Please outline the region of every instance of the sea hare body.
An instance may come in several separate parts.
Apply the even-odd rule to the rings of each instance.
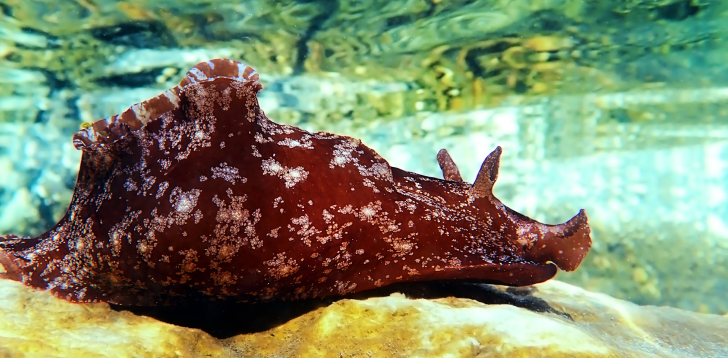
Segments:
[[[74,144],[84,152],[70,210],[54,228],[37,238],[0,237],[0,274],[76,302],[102,301],[128,305],[155,305],[191,298],[213,299],[232,298],[242,300],[299,299],[351,293],[403,281],[458,279],[514,285],[529,285],[551,279],[558,269],[575,270],[592,244],[584,211],[562,225],[544,225],[506,208],[491,192],[498,173],[500,147],[487,157],[473,186],[462,181],[456,165],[444,149],[437,156],[446,180],[428,177],[390,167],[386,160],[356,139],[327,133],[313,133],[270,121],[259,107],[256,95],[261,88],[254,70],[236,62],[220,59],[198,64],[178,86],[109,119],[99,121],[75,135]]]

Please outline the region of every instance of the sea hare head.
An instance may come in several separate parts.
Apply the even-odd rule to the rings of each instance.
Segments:
[[[548,280],[556,274],[556,266],[566,270],[575,270],[592,244],[584,211],[560,226],[541,224],[506,207],[491,192],[497,178],[500,147],[487,157],[473,185],[463,182],[458,169],[444,149],[437,156],[446,180],[428,177],[390,167],[386,160],[356,139],[322,132],[314,133],[270,121],[259,107],[256,95],[261,88],[254,70],[234,61],[218,59],[199,64],[173,89],[80,131],[72,139],[84,155],[69,211],[54,228],[36,238],[0,237],[0,275],[78,302],[101,301],[132,305],[156,305],[191,299],[236,299],[241,300],[298,299],[356,292],[399,282],[447,279],[519,285],[528,285]]]
[[[487,156],[472,187],[473,194],[479,198],[485,198],[502,212],[506,212],[507,220],[517,227],[518,242],[524,245],[524,259],[542,264],[553,262],[560,268],[567,271],[572,271],[576,269],[588,251],[591,245],[590,232],[585,211],[581,210],[577,215],[565,223],[557,225],[545,225],[512,210],[504,205],[493,195],[492,190],[498,175],[499,160],[502,152],[501,146],[497,148]]]

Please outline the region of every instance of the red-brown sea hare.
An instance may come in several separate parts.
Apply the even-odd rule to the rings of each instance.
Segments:
[[[4,268],[2,275],[76,302],[102,301],[127,305],[156,305],[187,298],[256,300],[271,299],[301,299],[361,291],[397,282],[453,279],[521,286],[545,281],[555,276],[558,267],[570,271],[576,269],[591,246],[590,231],[584,211],[562,225],[543,225],[508,208],[491,194],[498,172],[500,146],[486,158],[473,185],[463,182],[456,166],[444,149],[437,156],[446,180],[432,178],[391,167],[386,160],[356,139],[322,132],[311,133],[295,127],[271,122],[259,107],[256,95],[261,88],[255,71],[235,61],[218,59],[196,65],[178,86],[106,120],[100,120],[73,136],[76,147],[84,151],[71,207],[55,228],[36,238],[0,237],[0,262]]]

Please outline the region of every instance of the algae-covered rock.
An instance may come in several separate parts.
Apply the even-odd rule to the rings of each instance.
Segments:
[[[107,304],[72,304],[52,296],[46,292],[33,290],[13,281],[0,280],[0,356],[7,357],[351,357],[608,357],[719,357],[728,355],[728,317],[694,313],[671,308],[640,306],[555,281],[537,285],[535,291],[517,291],[519,296],[507,293],[521,308],[508,304],[486,304],[466,298],[412,299],[400,293],[365,299],[344,299],[297,316],[272,329],[238,335],[224,339],[217,339],[198,329],[180,327],[128,312],[111,310]]]

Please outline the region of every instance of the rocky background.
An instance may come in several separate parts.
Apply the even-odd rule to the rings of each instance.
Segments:
[[[669,305],[702,312],[728,313],[728,135],[728,3],[723,1],[671,0],[295,0],[200,1],[196,0],[12,0],[0,2],[0,233],[38,234],[53,225],[67,209],[80,157],[69,139],[82,123],[106,117],[175,85],[192,65],[211,58],[226,57],[243,61],[259,70],[265,89],[259,101],[270,118],[312,129],[357,136],[398,167],[440,177],[434,154],[446,146],[470,181],[483,159],[497,144],[505,147],[496,195],[516,210],[548,222],[563,221],[584,207],[590,216],[595,244],[583,266],[573,274],[558,278],[641,304]]]

